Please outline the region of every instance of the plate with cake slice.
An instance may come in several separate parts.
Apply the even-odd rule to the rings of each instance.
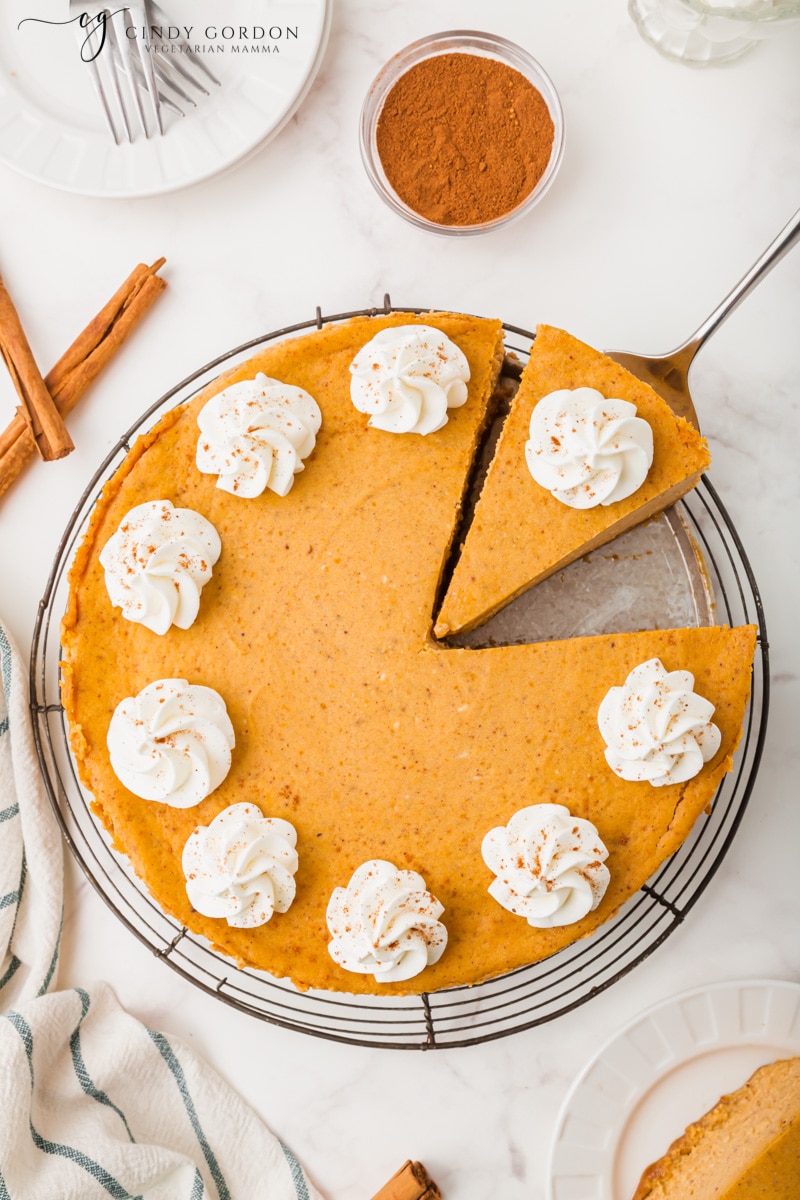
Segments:
[[[542,326],[535,336],[488,318],[388,307],[277,330],[209,364],[153,405],[102,465],[68,526],[36,630],[42,762],[62,824],[94,883],[130,926],[177,969],[246,1011],[341,1039],[424,1047],[481,1040],[552,1018],[622,976],[655,947],[694,905],[735,833],[757,769],[766,716],[766,646],[757,591],[738,540],[703,473],[710,459],[703,439],[642,382],[571,335]]]
[[[745,980],[704,986],[667,999],[632,1020],[599,1050],[571,1087],[557,1120],[548,1173],[551,1200],[686,1200],[742,1200],[746,1197],[795,1200],[800,1190],[800,984],[786,981]]]

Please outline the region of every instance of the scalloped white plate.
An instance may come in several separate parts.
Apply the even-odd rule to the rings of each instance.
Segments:
[[[19,21],[33,17],[55,22],[67,19],[67,0],[2,0],[0,7],[0,160],[29,177],[63,190],[102,197],[133,197],[169,192],[219,173],[259,148],[286,124],[308,91],[322,60],[330,24],[330,0],[272,0],[267,7],[262,0],[228,0],[224,6],[217,0],[163,0],[163,6],[176,25],[192,27],[191,44],[213,48],[202,57],[222,83],[181,119],[168,114],[165,137],[146,139],[140,134],[132,144],[114,145],[93,90],[88,69],[81,61],[74,26]],[[254,26],[297,29],[297,37],[240,38],[238,29],[252,30]],[[278,53],[242,53],[246,44],[275,45]],[[206,36],[208,26],[216,30],[216,37]],[[235,36],[222,37],[223,26]]]
[[[672,997],[632,1020],[599,1050],[574,1082],[564,1102],[557,1121],[548,1170],[548,1200],[630,1200],[645,1168],[661,1156],[688,1124],[702,1116],[726,1093],[739,1088],[759,1065],[800,1053],[800,983],[748,980],[707,986]]]

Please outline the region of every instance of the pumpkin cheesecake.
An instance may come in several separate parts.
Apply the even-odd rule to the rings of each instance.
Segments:
[[[71,570],[69,606],[63,622],[63,696],[75,759],[97,816],[163,910],[234,960],[306,987],[359,993],[427,991],[487,979],[549,956],[607,921],[681,844],[712,800],[740,738],[755,644],[754,627],[660,630],[476,650],[449,648],[431,637],[434,604],[503,353],[500,322],[444,313],[397,314],[352,320],[270,346],[167,415],[137,442],[103,491]],[[522,810],[558,808],[591,825],[589,867],[609,882],[571,925],[535,925],[521,915],[510,875],[495,887],[481,845]],[[713,708],[714,737],[698,734],[692,777],[662,772],[648,749],[644,768],[629,770],[627,680],[657,659],[648,692],[659,714],[671,679],[683,713],[692,676],[703,729]],[[429,964],[411,980],[390,966],[383,981],[370,972],[371,956],[353,950],[356,929],[391,912],[394,931],[375,950],[379,961],[412,935],[407,917],[410,896],[421,909]],[[160,607],[172,593],[163,578],[172,567],[195,580],[189,627],[149,619],[135,564],[153,553],[159,564],[151,601]],[[269,887],[243,871],[227,891],[214,882],[214,865],[238,857],[249,838],[258,862],[272,864]],[[103,574],[129,554],[129,614],[112,600]],[[427,355],[434,401],[421,413],[412,374]],[[155,546],[159,529],[183,530],[194,548],[169,555]],[[284,468],[273,490],[257,456],[277,444]],[[393,374],[389,391],[375,385],[388,354]],[[547,879],[539,890],[546,909],[556,885]],[[197,513],[217,531],[221,552],[197,519]],[[213,771],[204,756],[218,746]],[[496,838],[493,861],[505,862]]]
[[[539,325],[531,353],[502,432],[436,623],[437,638],[478,626],[521,592],[632,527],[667,508],[695,485],[711,460],[705,442],[695,428],[673,412],[657,392],[607,357],[559,329]],[[652,462],[641,485],[624,498],[577,509],[562,501],[532,476],[525,450],[530,439],[532,414],[547,396],[577,389],[593,389],[600,398],[613,398],[635,406],[637,419],[650,427],[652,442]]]
[[[671,1145],[664,1156],[646,1169],[632,1200],[796,1200],[800,1193],[800,1057],[764,1065],[738,1090],[722,1097],[712,1109],[692,1125]]]

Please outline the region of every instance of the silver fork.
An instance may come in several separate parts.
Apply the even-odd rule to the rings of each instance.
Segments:
[[[175,40],[180,55],[158,53],[158,47],[165,43],[160,31],[173,23],[154,0],[147,0],[111,10],[100,0],[69,0],[70,16],[74,19],[82,56],[90,70],[94,87],[107,123],[116,143],[134,140],[129,111],[132,106],[145,137],[164,133],[163,109],[184,117],[185,109],[177,101],[196,107],[199,97],[211,94],[199,74],[218,87],[221,83],[183,38]]]
[[[69,0],[69,15],[73,21],[83,60],[88,66],[94,87],[108,126],[117,145],[124,141],[133,142],[134,137],[128,108],[133,107],[145,137],[164,132],[159,91],[156,82],[148,32],[148,22],[144,4],[134,4],[115,9],[108,8],[95,0]]]
[[[180,52],[179,56],[156,54],[156,74],[165,85],[170,87],[189,103],[196,104],[196,100],[180,88],[175,79],[177,75],[205,95],[210,94],[197,73],[198,68],[213,85],[220,86],[220,82],[207,65],[201,56],[196,53],[185,39],[179,36],[174,41]],[[149,28],[151,35],[157,43],[163,43],[162,30],[171,25],[170,19],[155,0],[143,0],[146,11],[151,18]]]

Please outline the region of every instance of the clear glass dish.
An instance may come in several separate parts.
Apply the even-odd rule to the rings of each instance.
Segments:
[[[564,116],[560,100],[553,82],[538,62],[521,47],[496,35],[473,31],[448,31],[426,37],[407,46],[387,62],[373,81],[362,107],[360,123],[360,150],[367,175],[378,193],[391,209],[419,228],[445,236],[470,236],[499,228],[519,219],[537,205],[553,183],[562,159],[564,144]],[[444,225],[423,217],[400,198],[389,183],[378,153],[376,135],[379,117],[387,96],[400,77],[419,62],[437,55],[467,53],[495,59],[519,72],[539,91],[546,103],[554,126],[553,146],[547,167],[533,190],[512,210],[484,223],[467,225]]]
[[[720,0],[715,4],[699,0],[629,0],[629,12],[643,38],[666,57],[695,66],[705,66],[730,62],[749,52],[759,41],[784,30],[787,26],[800,20],[800,0],[731,0],[731,4]]]

